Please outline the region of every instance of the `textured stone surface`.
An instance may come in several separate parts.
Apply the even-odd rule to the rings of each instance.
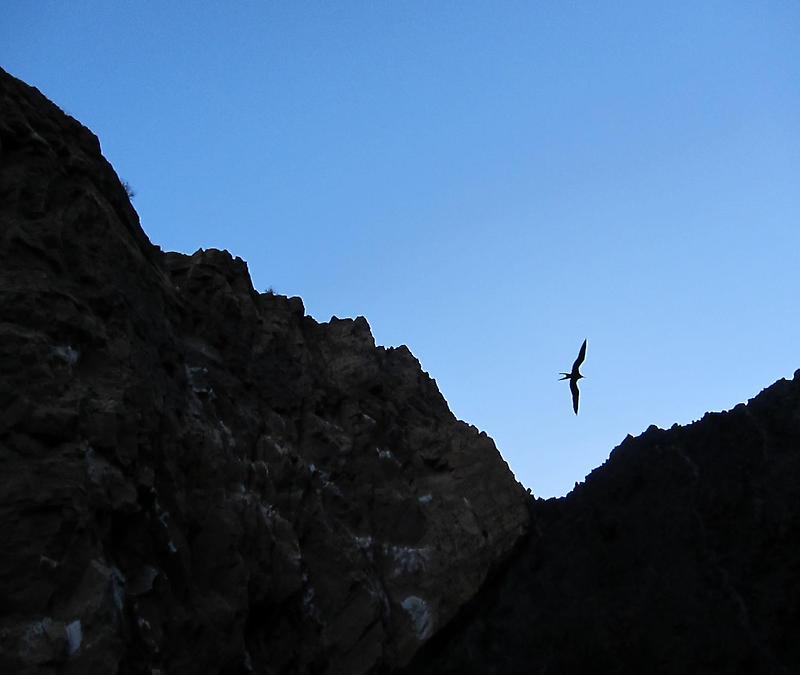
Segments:
[[[692,425],[663,430],[652,427],[636,439],[629,437],[566,498],[535,502],[537,531],[501,576],[485,589],[440,639],[430,642],[408,671],[415,673],[540,673],[550,675],[597,673],[634,674],[794,674],[800,672],[800,481],[800,374],[797,370],[792,381],[780,380],[748,403],[725,413],[709,414]]]
[[[436,386],[407,348],[376,348],[365,318],[318,323],[305,315],[301,299],[254,292],[244,261],[217,250],[165,254],[150,244],[112,167],[101,157],[98,139],[33,89],[0,71],[0,612],[0,672],[41,673],[359,673],[403,665],[477,591],[492,566],[505,557],[529,526],[528,498],[487,436],[454,418]]]

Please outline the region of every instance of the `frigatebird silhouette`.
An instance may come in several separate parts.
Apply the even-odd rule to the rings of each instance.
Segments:
[[[580,349],[578,356],[574,362],[570,373],[558,373],[563,376],[559,381],[568,379],[572,396],[573,408],[576,415],[578,414],[579,395],[578,380],[584,377],[580,372],[579,369],[585,358],[587,345],[587,340],[585,339]]]

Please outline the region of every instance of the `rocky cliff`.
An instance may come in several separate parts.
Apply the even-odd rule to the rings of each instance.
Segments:
[[[318,323],[305,315],[302,300],[254,291],[244,261],[218,250],[165,254],[149,242],[114,171],[101,156],[97,138],[31,88],[0,71],[0,633],[0,673],[406,673],[669,674],[793,675],[800,670],[800,371],[728,413],[708,415],[695,424],[630,437],[568,497],[533,501],[513,478],[489,437],[454,418],[439,391],[408,350],[377,348],[364,318]]]
[[[244,261],[219,250],[164,254],[149,242],[116,174],[101,155],[97,137],[33,89],[0,70],[0,638],[0,673],[360,673],[397,668],[452,618],[529,528],[529,498],[485,434],[455,419],[434,383],[407,348],[377,348],[365,318],[318,323],[305,315],[302,300],[254,291]]]
[[[792,675],[800,672],[800,375],[798,369],[791,381],[781,380],[750,401],[726,413],[709,414],[692,425],[664,430],[653,427],[636,439],[629,437],[611,453],[610,459],[564,499],[536,502],[536,533],[499,578],[487,586],[441,637],[427,646],[408,670],[414,673],[531,673],[552,675],[615,674],[669,674]]]

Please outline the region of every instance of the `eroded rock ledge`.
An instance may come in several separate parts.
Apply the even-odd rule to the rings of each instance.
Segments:
[[[475,594],[492,566],[503,559],[529,527],[528,498],[485,433],[455,419],[434,383],[407,348],[376,348],[365,318],[318,323],[305,315],[302,300],[254,291],[244,261],[218,250],[164,254],[148,240],[113,169],[101,156],[97,137],[31,88],[0,70],[0,461],[3,477],[0,492],[0,671],[31,673],[245,673],[320,672],[353,674],[401,666]]]

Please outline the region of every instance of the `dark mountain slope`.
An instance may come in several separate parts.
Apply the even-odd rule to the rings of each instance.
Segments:
[[[534,509],[538,530],[502,575],[481,592],[449,629],[426,647],[408,671],[413,673],[654,674],[795,674],[800,670],[800,373],[791,381],[780,380],[748,403],[725,413],[709,414],[692,425],[663,430],[652,427],[636,439],[629,437],[611,453],[610,459],[564,499],[536,502]]]
[[[529,526],[528,498],[487,436],[455,419],[433,381],[408,350],[376,347],[364,318],[318,323],[305,315],[301,299],[255,292],[243,260],[215,250],[166,255],[149,243],[117,175],[101,155],[97,137],[31,88],[0,70],[0,582],[0,673],[357,673],[404,664],[478,590],[492,566],[505,557]]]
[[[164,254],[149,242],[117,176],[101,155],[97,138],[33,89],[0,71],[0,629],[0,673],[391,673],[407,664],[410,673],[657,673],[800,673],[800,371],[728,413],[708,415],[693,425],[631,437],[564,500],[530,501],[488,437],[454,418],[435,385],[408,350],[376,347],[364,318],[318,323],[305,315],[301,299],[255,292],[243,261],[219,250]]]

